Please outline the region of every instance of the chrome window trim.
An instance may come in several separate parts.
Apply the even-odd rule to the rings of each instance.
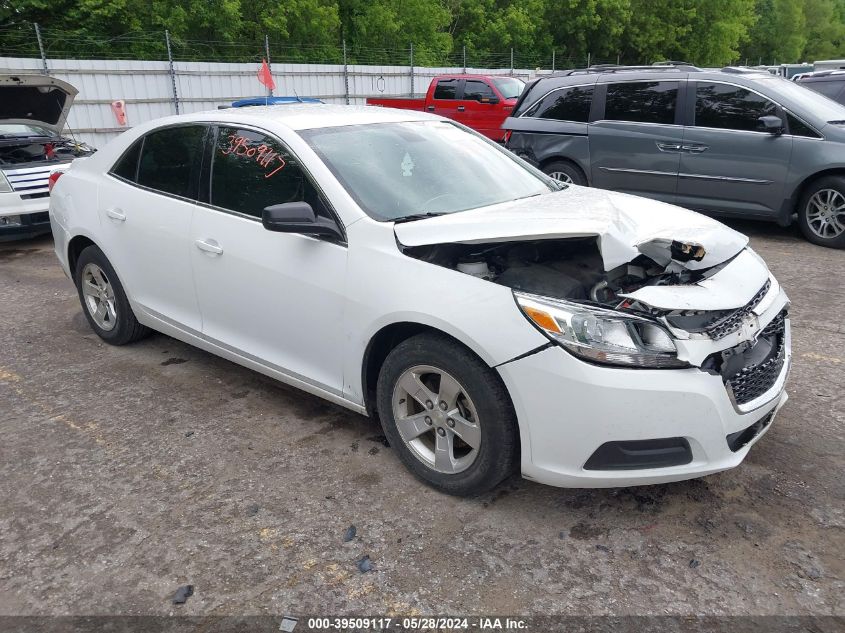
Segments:
[[[649,175],[665,176],[678,177],[678,172],[672,172],[652,170],[646,170],[631,168],[625,168],[605,167],[603,166],[598,169],[610,172],[614,172],[629,173]]]

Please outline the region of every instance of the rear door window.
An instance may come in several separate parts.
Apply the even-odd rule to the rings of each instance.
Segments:
[[[632,82],[614,83],[608,84],[604,119],[608,120],[663,124],[673,124],[675,120],[679,86],[679,81]]]
[[[144,137],[138,168],[137,184],[162,192],[192,199],[196,199],[196,193],[199,169],[201,164],[203,140],[207,127],[198,125],[165,128],[152,132]]]
[[[756,93],[741,87],[719,83],[696,82],[695,127],[704,127],[745,131],[758,131],[758,117],[779,114],[779,109],[775,103]]]
[[[211,171],[210,203],[218,207],[260,219],[265,207],[284,203],[304,201],[310,204],[316,215],[330,218],[332,217],[324,200],[296,159],[278,140],[260,132],[247,129],[220,127],[214,144]]]
[[[434,95],[434,99],[440,99],[444,100],[449,99],[456,99],[457,95],[458,79],[448,79],[446,80],[439,80],[436,85]]]
[[[128,149],[113,167],[111,173],[124,179],[132,182],[136,181],[139,160],[143,139],[139,139]]]
[[[578,122],[588,122],[594,89],[593,86],[577,86],[555,90],[544,97],[527,111],[525,116],[537,118]]]
[[[463,100],[471,100],[480,101],[483,99],[491,99],[496,97],[496,96],[491,87],[485,82],[477,80],[466,80],[464,89]]]

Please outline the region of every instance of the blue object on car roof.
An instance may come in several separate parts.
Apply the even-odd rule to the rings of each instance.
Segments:
[[[252,97],[239,100],[232,103],[232,107],[241,107],[254,106],[273,105],[295,103],[324,103],[322,100],[309,97],[285,96],[267,96],[265,97]]]

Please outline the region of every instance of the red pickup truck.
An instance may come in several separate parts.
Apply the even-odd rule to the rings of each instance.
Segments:
[[[433,78],[424,98],[368,98],[366,104],[371,105],[431,112],[460,122],[494,140],[501,142],[505,136],[501,126],[512,110],[525,85],[522,81],[514,77],[482,75],[458,74],[460,75],[443,75]]]

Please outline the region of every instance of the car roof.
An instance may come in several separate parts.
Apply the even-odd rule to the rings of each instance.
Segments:
[[[182,121],[225,121],[229,119],[235,122],[263,125],[278,123],[292,130],[299,130],[381,123],[433,120],[442,120],[442,117],[420,111],[404,110],[374,106],[340,105],[312,103],[291,103],[283,107],[273,106],[254,106],[247,108],[232,108],[202,112],[178,117],[171,117],[169,122]]]

